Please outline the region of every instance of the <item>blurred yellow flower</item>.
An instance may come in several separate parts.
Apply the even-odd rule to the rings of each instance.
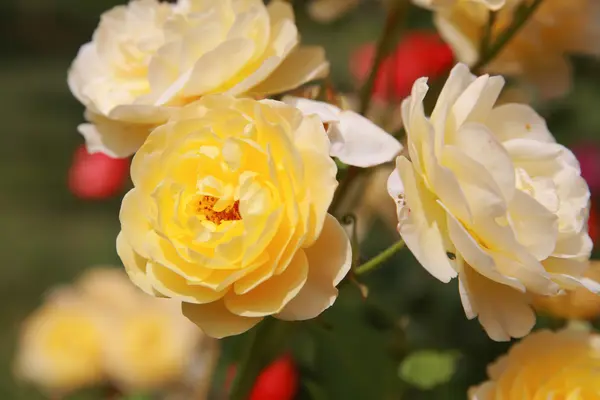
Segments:
[[[16,361],[17,374],[23,379],[30,381],[53,395],[61,395],[80,388],[109,382],[126,393],[164,389],[187,382],[190,376],[194,377],[193,389],[199,394],[206,392],[208,386],[197,387],[196,382],[205,381],[212,375],[213,359],[219,348],[210,345],[211,339],[203,336],[196,326],[182,315],[180,303],[166,299],[158,299],[147,295],[133,285],[123,270],[108,266],[89,268],[71,285],[53,290],[48,297],[45,304],[24,323]]]
[[[95,309],[80,301],[74,293],[63,291],[51,299],[24,322],[16,357],[16,373],[20,378],[35,384],[55,395],[62,395],[78,389],[96,384],[104,378],[102,366],[103,350],[103,340],[106,330],[100,314]]]
[[[600,398],[600,336],[589,332],[573,330],[565,330],[554,332],[544,330],[533,333],[513,346],[507,354],[488,367],[489,380],[468,392],[470,400],[534,400],[541,399],[590,400]]]
[[[390,176],[387,189],[398,204],[399,233],[420,263],[434,276],[445,283],[458,276],[461,299],[468,318],[477,317],[491,339],[499,341],[527,335],[535,323],[535,316],[529,304],[531,294],[554,296],[562,290],[572,290],[583,287],[595,293],[600,292],[600,284],[584,276],[592,247],[587,231],[587,219],[590,193],[586,183],[580,175],[580,166],[570,150],[556,143],[542,118],[530,107],[518,104],[495,105],[504,84],[503,77],[473,76],[465,65],[459,64],[451,72],[430,118],[425,117],[423,101],[428,89],[425,78],[418,80],[413,87],[412,95],[402,103],[402,114],[407,136],[407,146],[410,158],[400,156],[397,160],[397,171]]]
[[[109,342],[105,350],[105,366],[108,377],[127,392],[141,391],[146,392],[180,382],[194,359],[201,333],[194,324],[182,316],[179,303],[164,299],[156,299],[145,295],[144,303],[132,312],[122,314],[117,317],[107,338]]]
[[[362,0],[312,0],[308,5],[308,12],[311,18],[319,22],[326,23],[332,22],[336,20],[359,5]]]
[[[545,312],[560,318],[582,320],[588,320],[596,318],[600,315],[600,296],[582,288],[578,288],[563,295],[551,297],[543,296],[534,296],[533,303],[536,309],[540,311]],[[590,267],[586,273],[585,276],[596,281],[600,281],[600,261],[592,261]]]
[[[337,296],[337,285],[350,269],[351,251],[348,237],[336,219],[327,213],[336,186],[336,165],[329,155],[330,147],[323,124],[316,115],[304,116],[299,110],[277,101],[267,100],[236,99],[225,95],[208,96],[184,108],[165,125],[155,129],[134,157],[131,170],[134,187],[123,199],[120,216],[122,230],[117,239],[117,250],[133,282],[148,293],[183,301],[183,313],[211,337],[222,337],[245,332],[269,314],[288,321],[313,318],[332,305]]]
[[[277,0],[272,1],[266,7],[262,0],[179,0],[177,4],[164,3],[157,0],[133,0],[127,5],[117,6],[103,15],[91,42],[83,45],[70,70],[68,81],[72,92],[86,108],[86,118],[93,123],[80,125],[80,132],[85,136],[89,152],[103,152],[109,155],[123,157],[134,153],[141,145],[152,127],[163,123],[174,109],[211,93],[260,96],[282,92],[295,88],[308,81],[327,75],[329,67],[321,47],[301,47],[291,4]]]
[[[542,3],[522,29],[516,34],[496,58],[486,67],[486,71],[516,77],[535,86],[543,97],[560,96],[570,89],[572,68],[567,55],[574,53],[600,56],[600,3],[596,0],[547,0]],[[489,11],[484,5],[466,1],[440,1],[435,10],[435,22],[442,36],[453,48],[458,59],[470,65],[474,64],[478,59],[480,46],[485,26],[488,20]],[[492,40],[512,22],[514,11],[523,4],[523,0],[506,0],[506,5],[498,11],[492,35]]]

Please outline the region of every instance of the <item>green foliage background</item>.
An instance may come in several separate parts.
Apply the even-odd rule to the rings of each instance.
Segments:
[[[119,198],[104,202],[86,202],[75,199],[67,190],[66,175],[74,148],[83,141],[75,129],[82,120],[83,109],[69,93],[66,83],[67,70],[80,45],[88,41],[102,11],[124,2],[116,0],[0,0],[0,212],[0,252],[3,261],[0,273],[0,398],[19,400],[44,398],[33,389],[15,382],[10,367],[20,321],[40,303],[43,293],[53,285],[68,282],[86,267],[97,264],[118,264],[114,243],[118,229]],[[370,295],[367,301],[362,300],[357,289],[350,285],[345,286],[336,306],[298,335],[294,348],[306,382],[301,398],[358,399],[397,399],[402,392],[410,399],[464,399],[467,387],[485,379],[485,365],[507,349],[507,344],[495,343],[488,339],[476,321],[467,321],[459,301],[456,281],[445,285],[428,275],[406,251],[390,261],[388,266],[369,276]],[[296,1],[299,27],[305,42],[324,44],[332,64],[332,78],[339,89],[350,90],[354,87],[348,72],[348,58],[351,50],[359,44],[375,39],[383,25],[383,15],[377,3],[367,1],[357,10],[332,25],[321,25],[309,20],[305,14],[303,1]],[[600,136],[600,62],[580,59],[576,61],[574,90],[565,98],[536,107],[547,117],[551,129],[562,143],[570,145],[585,139],[598,141]],[[409,349],[453,350],[459,354],[457,371],[451,382],[429,391],[419,391],[403,383],[397,374],[401,356]],[[396,240],[382,227],[370,235],[364,246],[364,255],[373,255]],[[372,303],[384,309],[393,319],[407,324],[407,337],[403,338],[373,310]],[[414,9],[409,22],[411,27],[429,27],[431,19],[426,12]],[[226,340],[226,360],[235,358],[242,338]],[[78,398],[100,398],[91,393]],[[553,322],[542,319],[540,325]],[[217,377],[223,379],[223,369]]]

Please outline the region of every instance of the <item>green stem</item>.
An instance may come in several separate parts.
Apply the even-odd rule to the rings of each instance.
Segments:
[[[480,45],[480,54],[482,55],[488,53],[491,43],[493,27],[495,23],[497,15],[497,12],[493,11],[489,11],[487,24],[484,28],[484,31]]]
[[[532,4],[525,8],[503,32],[499,34],[497,38],[485,54],[481,54],[480,59],[473,67],[472,70],[475,74],[484,67],[498,55],[505,46],[525,24],[542,3],[544,0],[534,0]]]
[[[247,400],[251,390],[256,380],[262,369],[278,356],[286,346],[287,341],[293,330],[293,324],[272,318],[267,318],[250,332],[249,331],[248,343],[241,361],[238,365],[236,376],[232,385],[230,400]]]
[[[358,276],[368,273],[377,268],[388,260],[400,250],[405,246],[404,241],[400,240],[373,258],[354,270],[354,274]]]
[[[401,18],[405,15],[408,8],[409,2],[405,0],[397,0],[390,8],[386,18],[386,23],[377,44],[375,56],[372,65],[370,73],[366,82],[362,89],[360,97],[360,114],[363,115],[368,111],[372,98],[372,93],[380,67],[393,42],[395,32],[401,26],[400,22]]]

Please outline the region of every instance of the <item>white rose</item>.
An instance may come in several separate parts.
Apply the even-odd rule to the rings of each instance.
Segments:
[[[498,341],[527,335],[535,323],[535,315],[529,306],[530,294],[554,295],[583,286],[594,292],[600,291],[600,285],[583,277],[592,246],[587,230],[589,192],[576,160],[568,149],[556,143],[542,118],[528,106],[515,104],[493,107],[504,84],[503,77],[473,76],[465,65],[459,64],[452,71],[430,118],[424,115],[423,100],[428,89],[425,78],[419,79],[413,87],[412,95],[402,104],[402,114],[408,138],[409,159],[402,156],[397,158],[397,171],[390,176],[387,188],[398,203],[399,231],[407,245],[422,265],[433,275],[445,283],[458,275],[461,298],[467,317],[477,317],[491,338]]]
[[[322,47],[301,47],[291,4],[276,0],[265,6],[262,0],[182,0],[173,5],[155,0],[132,0],[128,5],[117,6],[103,15],[91,42],[83,45],[69,72],[69,85],[72,92],[87,109],[86,118],[93,124],[84,124],[80,128],[91,152],[103,152],[112,156],[122,157],[130,155],[140,147],[152,128],[166,121],[172,109],[189,103],[207,94],[224,93],[236,96],[245,95],[261,96],[293,89],[308,81],[325,76],[329,68]]]

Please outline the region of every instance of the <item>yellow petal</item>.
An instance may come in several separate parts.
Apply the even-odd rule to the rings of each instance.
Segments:
[[[240,334],[247,331],[260,322],[263,318],[255,318],[243,317],[233,314],[226,308],[222,300],[206,304],[198,304],[182,303],[182,314],[193,322],[207,335],[218,339],[229,336]]]
[[[279,275],[273,276],[250,291],[241,295],[237,295],[233,292],[229,292],[225,297],[224,301],[228,310],[237,315],[249,317],[261,317],[278,313],[295,297],[302,288],[306,282],[309,269],[307,257],[302,249],[299,249],[285,270]]]
[[[314,318],[332,305],[337,297],[338,291],[336,287],[346,275],[351,267],[352,257],[351,245],[345,230],[333,216],[327,214],[321,235],[313,245],[305,250],[309,265],[308,279],[296,297],[289,302],[286,306],[276,317],[285,320],[304,320]]]
[[[118,254],[125,268],[125,270],[133,283],[145,292],[151,295],[157,294],[156,293],[146,274],[146,268],[147,260],[141,257],[139,254],[135,253],[127,241],[123,233],[121,232],[117,235],[116,245]]]
[[[228,290],[217,291],[197,285],[189,285],[184,278],[165,267],[153,262],[149,262],[147,266],[147,275],[149,279],[158,292],[165,296],[179,301],[196,304],[203,304],[213,302],[225,296]]]

